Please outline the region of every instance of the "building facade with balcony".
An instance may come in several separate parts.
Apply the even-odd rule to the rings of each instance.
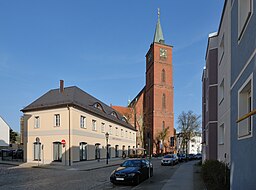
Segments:
[[[202,94],[203,100],[202,99],[203,104],[202,115],[202,123],[203,145],[202,150],[203,148],[202,157],[203,161],[208,160],[217,160],[217,129],[218,121],[217,123],[218,113],[217,109],[218,105],[218,37],[217,33],[213,33],[209,35],[208,44],[206,54],[206,64],[205,68],[203,72],[202,82],[203,90]]]
[[[108,148],[109,158],[120,157],[124,154],[127,155],[132,154],[132,150],[136,144],[136,131],[121,114],[97,99],[75,86],[64,88],[61,81],[60,89],[52,89],[23,109],[22,108],[24,127],[23,131],[24,155],[26,162],[38,162],[46,164],[54,162],[59,162],[66,165],[72,165],[73,162],[106,158]],[[109,134],[107,147],[106,133]]]
[[[231,189],[255,189],[256,184],[253,173],[256,169],[256,165],[254,164],[254,160],[256,153],[254,146],[256,142],[254,126],[256,121],[255,116],[256,113],[254,97],[255,93],[256,55],[256,3],[252,0],[226,0],[224,6],[221,20],[217,36],[218,58],[218,84],[218,119],[218,144],[217,148],[218,154],[217,159],[226,163],[231,168],[230,179]],[[206,134],[203,138],[204,146],[207,148],[207,94],[207,80],[207,65],[203,73],[203,128]],[[212,147],[208,147],[210,152]],[[207,159],[207,149],[205,151]]]
[[[231,49],[230,44],[231,46],[230,27],[231,27],[230,20],[230,5],[231,7],[230,1],[225,1],[221,19],[218,32],[218,131],[218,154],[217,159],[228,164],[230,163],[230,112],[231,108],[230,101],[230,90],[231,68]]]
[[[231,0],[231,79],[231,153],[231,189],[255,189],[256,183],[254,174],[256,169],[255,159],[256,155],[255,145],[256,141],[255,129],[254,128],[256,120],[255,114],[256,112],[256,104],[255,100],[256,86],[255,80],[256,72],[256,2],[252,0]]]

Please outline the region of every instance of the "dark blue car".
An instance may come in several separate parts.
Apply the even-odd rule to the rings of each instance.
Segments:
[[[146,159],[129,159],[124,162],[116,169],[111,173],[110,180],[113,184],[120,184],[122,183],[136,185],[140,183],[142,181],[148,178],[149,178],[149,169],[151,178],[153,175],[153,167],[151,163]]]

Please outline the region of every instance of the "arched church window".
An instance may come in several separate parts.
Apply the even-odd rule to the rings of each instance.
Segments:
[[[162,109],[166,109],[166,95],[164,93],[162,96]]]
[[[166,77],[165,70],[163,68],[161,75],[161,82],[165,83],[166,79]]]
[[[162,124],[162,129],[164,132],[165,126],[165,121],[163,121]]]

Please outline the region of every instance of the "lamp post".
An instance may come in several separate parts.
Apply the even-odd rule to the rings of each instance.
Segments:
[[[188,161],[188,156],[187,158],[188,150],[188,144],[187,146],[188,142],[188,138],[186,137],[185,136],[185,141],[186,145],[185,143],[186,147],[186,161]]]
[[[108,164],[109,153],[108,150],[108,143],[109,135],[108,131],[105,135],[106,139],[106,141],[107,147],[106,145],[107,151],[106,160],[106,164]]]

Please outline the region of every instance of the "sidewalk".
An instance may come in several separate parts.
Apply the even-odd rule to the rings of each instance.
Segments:
[[[192,161],[185,163],[180,166],[173,175],[166,183],[162,188],[161,190],[167,190],[171,189],[180,190],[192,190],[194,189],[199,190],[203,190],[207,188],[205,188],[200,176],[200,172],[198,175],[198,168],[194,165],[199,161]]]
[[[120,165],[124,160],[120,158],[112,158],[108,160],[108,164],[106,164],[106,159],[99,160],[94,160],[84,161],[72,163],[72,166],[65,165],[58,163],[44,164],[44,165],[40,163],[38,167],[38,163],[27,163],[11,161],[4,161],[0,160],[0,164],[9,165],[15,166],[13,167],[16,168],[39,168],[50,169],[69,170],[88,171],[97,169],[102,168]]]

